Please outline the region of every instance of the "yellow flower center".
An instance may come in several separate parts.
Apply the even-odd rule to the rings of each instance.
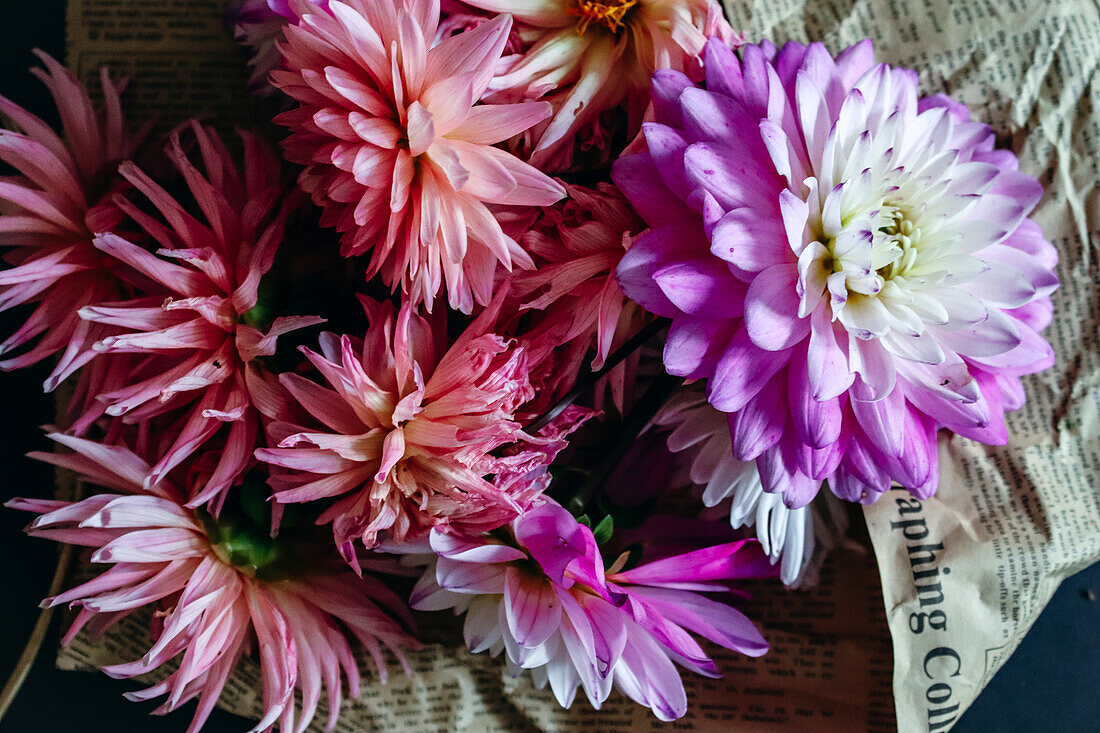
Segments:
[[[638,0],[620,0],[616,2],[603,3],[584,0],[574,0],[572,6],[567,9],[568,13],[579,18],[576,27],[578,35],[583,35],[592,23],[601,24],[613,32],[617,32],[625,24],[625,17],[629,10],[638,4]]]

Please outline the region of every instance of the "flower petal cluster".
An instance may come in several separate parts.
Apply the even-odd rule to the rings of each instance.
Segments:
[[[329,729],[336,723],[345,678],[351,695],[358,696],[360,677],[349,639],[357,639],[375,659],[380,677],[386,676],[382,649],[389,649],[408,671],[402,650],[417,644],[390,614],[403,608],[400,600],[377,577],[358,578],[336,563],[334,569],[312,560],[313,571],[301,577],[261,579],[254,566],[238,564],[233,544],[216,542],[207,531],[218,523],[201,519],[181,504],[179,491],[166,484],[147,492],[142,485],[151,466],[129,449],[54,434],[53,438],[77,452],[71,455],[37,454],[39,458],[76,470],[86,478],[122,493],[99,493],[77,502],[15,498],[7,506],[40,514],[27,529],[29,534],[91,548],[91,564],[111,566],[94,578],[43,602],[49,606],[70,605],[80,609],[64,640],[67,644],[83,627],[98,632],[141,608],[154,607],[153,641],[148,652],[138,660],[103,668],[111,677],[128,678],[154,672],[178,658],[178,665],[161,682],[126,697],[138,701],[167,696],[158,713],[171,711],[198,697],[198,707],[188,731],[200,730],[243,654],[257,653],[262,671],[263,717],[253,730],[264,731],[278,723],[283,731],[303,731],[313,719],[323,692],[329,704]],[[301,693],[300,714],[295,697]]]
[[[93,233],[112,227],[119,216],[108,200],[111,189],[123,182],[114,174],[118,162],[131,157],[145,133],[127,133],[119,98],[125,84],[111,81],[105,69],[101,73],[103,105],[96,110],[86,88],[54,59],[38,51],[45,68],[32,70],[46,85],[56,105],[63,129],[58,133],[38,117],[0,96],[0,113],[18,129],[0,131],[0,159],[19,174],[0,179],[0,244],[7,267],[0,274],[0,311],[21,305],[35,305],[24,324],[0,345],[0,354],[29,346],[23,353],[0,361],[0,370],[23,368],[57,353],[60,358],[44,384],[48,392],[94,357],[91,344],[111,331],[81,320],[76,313],[83,305],[119,296],[121,267],[92,246]]]
[[[547,103],[475,104],[489,84],[512,23],[506,15],[430,46],[439,24],[439,5],[431,0],[401,0],[395,3],[366,0],[331,1],[325,13],[299,3],[300,22],[286,29],[286,41],[280,47],[286,69],[272,72],[273,82],[300,105],[276,119],[293,130],[284,145],[287,158],[305,166],[298,183],[324,211],[322,223],[341,231],[343,255],[370,254],[367,278],[377,275],[413,303],[430,307],[445,284],[450,307],[469,313],[475,303],[489,303],[497,265],[531,267],[531,260],[495,219],[489,205],[548,206],[563,197],[563,188],[546,175],[493,145],[521,132],[551,114]]]
[[[190,197],[179,201],[132,162],[122,163],[120,173],[151,205],[156,215],[124,196],[114,197],[115,205],[125,214],[125,222],[143,231],[159,247],[154,251],[111,232],[98,233],[93,245],[147,279],[146,291],[159,294],[85,306],[78,313],[88,323],[113,327],[121,332],[93,344],[97,353],[142,355],[136,366],[122,361],[119,368],[129,368],[124,386],[98,396],[111,416],[125,415],[126,422],[139,422],[189,404],[176,438],[148,477],[154,484],[211,438],[225,422],[230,424],[223,464],[192,501],[195,505],[218,500],[247,467],[258,430],[258,415],[250,409],[247,374],[255,357],[273,354],[278,335],[325,319],[299,316],[276,318],[266,333],[248,323],[251,311],[258,305],[260,281],[273,263],[293,200],[282,196],[279,159],[267,145],[251,134],[243,133],[245,167],[239,171],[224,143],[213,131],[194,122],[190,124],[205,172],[195,167],[184,150],[179,130],[173,134],[167,155],[183,177]],[[202,217],[192,214],[187,205],[194,201]]]
[[[320,353],[302,350],[324,380],[324,386],[293,373],[279,376],[291,409],[276,414],[268,429],[273,448],[256,450],[258,459],[289,470],[278,477],[274,499],[282,504],[340,497],[319,519],[333,524],[334,540],[349,563],[355,564],[354,541],[373,548],[385,532],[385,539],[399,543],[419,536],[436,524],[469,521],[496,527],[509,521],[521,508],[513,496],[486,477],[521,459],[492,455],[499,447],[530,438],[523,433],[516,412],[535,395],[529,383],[525,350],[487,330],[501,301],[485,311],[448,349],[445,345],[445,324],[440,317],[429,323],[407,301],[395,315],[392,306],[364,299],[371,325],[362,341],[324,333]],[[537,463],[549,463],[541,445],[531,447]]]
[[[456,614],[465,614],[464,637],[471,652],[504,653],[514,674],[528,668],[540,689],[548,684],[562,706],[570,707],[579,686],[597,709],[615,687],[665,721],[679,718],[686,712],[687,697],[674,662],[706,676],[720,677],[715,665],[691,634],[754,657],[763,654],[768,646],[754,625],[738,611],[701,594],[726,589],[723,581],[760,575],[759,553],[740,541],[654,561],[628,570],[606,570],[593,533],[557,504],[547,501],[529,509],[508,526],[505,541],[494,536],[471,537],[437,526],[428,537],[434,554],[411,596],[412,607],[424,610],[454,609]]]
[[[739,461],[732,454],[727,416],[712,407],[698,390],[686,389],[673,397],[654,418],[653,423],[669,431],[666,437],[667,448],[674,453],[684,453],[689,456],[688,476],[691,482],[703,487],[702,502],[707,507],[715,507],[730,498],[729,522],[732,528],[754,527],[762,550],[773,564],[779,564],[781,581],[790,587],[799,585],[813,555],[815,544],[813,505],[789,509],[778,494],[765,493],[754,461]]]
[[[537,265],[535,270],[516,273],[512,278],[512,292],[523,298],[522,309],[560,311],[560,319],[569,322],[562,340],[576,341],[585,352],[593,345],[596,352],[591,365],[592,370],[599,370],[613,348],[629,336],[638,319],[638,309],[623,293],[615,277],[616,267],[633,242],[633,236],[646,227],[613,185],[600,183],[596,189],[566,184],[567,199],[544,210],[520,241],[532,255]]]
[[[605,3],[582,0],[534,0],[519,4],[505,0],[465,0],[466,4],[485,11],[512,13],[524,47],[521,52],[504,56],[500,70],[487,87],[491,99],[515,100],[542,99],[553,105],[554,115],[521,136],[531,163],[543,171],[562,171],[572,164],[575,148],[594,149],[606,159],[610,152],[610,137],[600,117],[621,105],[629,116],[627,135],[634,136],[649,104],[650,75],[657,69],[675,69],[700,79],[699,57],[707,37],[714,36],[731,45],[737,41],[716,0],[619,0]]]
[[[1021,407],[1025,396],[1019,378],[1050,366],[1054,354],[1039,333],[1050,321],[1056,252],[1028,216],[1043,192],[1037,180],[1019,171],[1015,155],[995,148],[990,127],[970,120],[965,107],[942,96],[919,97],[915,72],[874,63],[869,40],[832,57],[820,44],[748,45],[739,57],[714,40],[705,50],[706,89],[674,70],[656,73],[653,86],[655,121],[644,126],[647,152],[618,161],[613,178],[653,229],[638,240],[618,268],[623,291],[652,312],[674,319],[665,351],[666,368],[675,374],[708,378],[708,400],[730,414],[735,458],[756,461],[765,491],[780,493],[791,508],[808,504],[824,479],[840,498],[870,503],[895,482],[922,498],[934,493],[938,479],[936,429],[942,427],[983,443],[1005,443],[1004,412]]]
[[[595,349],[590,368],[599,371],[612,351],[622,346],[650,317],[624,295],[614,275],[617,265],[645,225],[614,186],[600,183],[595,189],[566,184],[567,199],[540,212],[520,241],[536,262],[535,270],[516,272],[511,279],[511,291],[520,298],[519,313],[537,313],[521,335],[538,351],[546,351],[534,342],[550,347],[551,379],[561,383],[541,385],[547,399],[572,386],[570,378],[579,373],[589,351]],[[632,386],[639,356],[634,355],[608,375],[607,382],[614,403],[621,413]],[[604,391],[597,390],[597,408]]]

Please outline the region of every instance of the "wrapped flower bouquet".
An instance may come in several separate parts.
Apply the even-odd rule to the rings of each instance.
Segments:
[[[150,120],[127,112],[126,81],[105,68],[94,93],[48,54],[34,70],[56,102],[56,125],[1,97],[0,157],[13,173],[0,179],[0,306],[20,315],[0,347],[4,371],[48,363],[45,389],[67,395],[34,457],[80,478],[80,494],[61,498],[28,488],[7,506],[30,513],[29,534],[82,548],[85,572],[43,603],[75,611],[66,641],[136,615],[150,631],[140,655],[102,668],[109,676],[153,680],[130,698],[156,701],[200,730],[243,661],[258,662],[259,731],[334,728],[364,687],[416,672],[410,660],[427,641],[499,659],[503,674],[548,690],[560,706],[599,709],[625,697],[663,722],[692,714],[694,677],[721,678],[716,652],[750,663],[768,652],[768,619],[746,615],[747,589],[814,587],[827,553],[842,543],[852,506],[936,496],[945,439],[1005,446],[1036,375],[1056,363],[1044,333],[1053,320],[1059,253],[1032,216],[1045,189],[977,111],[877,55],[872,38],[844,46],[798,42],[732,26],[715,0],[464,0],[233,0],[225,12],[269,124],[235,131],[210,118]]]

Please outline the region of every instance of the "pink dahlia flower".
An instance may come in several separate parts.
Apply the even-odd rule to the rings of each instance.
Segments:
[[[1050,321],[1056,252],[1028,215],[1043,194],[1039,182],[1022,172],[1010,151],[996,150],[990,127],[970,120],[965,107],[942,96],[919,98],[915,72],[874,63],[870,42],[862,42],[833,58],[820,44],[747,45],[739,58],[720,42],[709,42],[705,54],[706,90],[674,71],[654,75],[655,122],[645,125],[646,152],[617,162],[615,181],[651,226],[618,267],[624,292],[654,313],[674,319],[664,354],[668,371],[708,379],[708,400],[730,416],[735,457],[757,462],[765,491],[781,493],[789,507],[804,506],[825,479],[840,498],[870,502],[896,482],[922,499],[934,493],[938,479],[935,431],[939,426],[984,443],[1002,444],[1008,439],[1003,414],[1024,404],[1020,377],[1050,367],[1054,354],[1039,333]]]
[[[75,455],[36,454],[44,460],[76,470],[83,478],[122,493],[101,493],[78,502],[15,498],[7,506],[41,514],[26,530],[31,535],[91,548],[91,565],[110,565],[104,573],[44,602],[47,606],[69,605],[81,609],[63,641],[67,644],[84,626],[98,633],[140,608],[154,607],[151,649],[139,660],[102,668],[111,677],[127,678],[152,673],[178,659],[162,682],[126,696],[134,701],[168,696],[158,713],[171,711],[198,697],[198,706],[189,731],[201,729],[242,655],[257,653],[262,671],[263,718],[253,730],[264,731],[278,723],[283,732],[303,731],[313,719],[323,692],[329,705],[328,729],[335,727],[345,678],[351,695],[358,696],[360,676],[349,638],[357,639],[373,658],[383,681],[387,677],[382,648],[390,650],[408,671],[402,650],[417,644],[389,614],[396,612],[407,621],[407,608],[379,579],[354,576],[335,559],[329,566],[312,552],[306,558],[294,554],[294,544],[271,538],[267,527],[249,527],[241,516],[230,522],[214,520],[209,514],[192,512],[180,503],[184,494],[164,482],[147,493],[142,484],[151,467],[128,449],[55,434],[54,439],[74,450]],[[300,718],[295,696],[301,694]]]
[[[629,337],[640,321],[638,309],[623,293],[615,277],[615,269],[637,234],[646,226],[612,185],[600,184],[596,190],[566,185],[567,199],[545,210],[522,239],[522,244],[534,257],[538,267],[533,271],[517,273],[512,279],[512,293],[523,298],[522,308],[539,310],[554,309],[569,323],[564,340],[577,340],[585,348],[594,347],[596,353],[591,365],[594,370],[600,369],[611,351]]]
[[[222,453],[228,462],[193,499],[194,505],[218,500],[245,469],[256,441],[258,417],[249,407],[248,374],[253,358],[274,354],[277,336],[285,332],[324,321],[316,317],[284,317],[275,319],[266,333],[249,324],[262,277],[271,268],[292,203],[281,197],[278,156],[256,137],[243,133],[245,168],[239,171],[224,144],[210,129],[191,123],[205,172],[200,172],[184,152],[178,131],[172,137],[168,156],[181,173],[202,217],[198,218],[131,162],[120,165],[120,172],[160,215],[154,216],[124,197],[116,197],[115,204],[160,247],[154,253],[111,232],[97,235],[94,246],[135,270],[168,294],[86,306],[79,313],[89,323],[114,327],[123,332],[98,341],[93,348],[102,353],[144,355],[122,387],[100,395],[108,413],[134,423],[189,403],[189,415],[177,431],[175,440],[148,477],[155,484],[229,422],[230,443]]]
[[[467,312],[490,300],[497,265],[531,267],[531,261],[519,245],[500,228],[488,205],[548,206],[565,195],[559,184],[493,144],[519,133],[551,114],[548,104],[475,105],[491,79],[512,22],[507,15],[429,47],[439,24],[439,4],[432,0],[331,2],[327,12],[312,12],[300,2],[301,21],[288,29],[281,49],[286,69],[272,72],[273,83],[300,103],[298,108],[276,118],[293,130],[284,144],[288,159],[306,166],[298,182],[324,210],[322,222],[343,232],[342,252],[346,257],[371,252],[367,276],[381,275],[384,282],[430,308],[445,283],[450,307]]]
[[[512,275],[512,293],[520,298],[520,311],[541,311],[522,333],[527,340],[547,340],[554,349],[552,375],[556,384],[546,385],[554,395],[570,388],[587,354],[594,348],[591,369],[600,370],[611,352],[624,344],[650,317],[624,295],[615,277],[616,266],[645,225],[613,186],[601,183],[596,190],[567,184],[567,199],[545,210],[532,223],[520,241],[536,261],[536,269]],[[640,352],[636,353],[609,374],[606,383],[616,406],[621,413],[636,371]],[[602,398],[603,390],[597,390],[597,396]]]
[[[41,52],[37,53],[47,68],[31,71],[45,83],[55,101],[62,124],[60,135],[43,121],[7,99],[0,96],[0,112],[22,131],[0,130],[0,159],[19,174],[0,179],[0,242],[8,268],[0,272],[0,311],[24,304],[37,304],[22,327],[0,345],[0,354],[34,343],[27,351],[0,362],[0,369],[9,370],[28,366],[57,353],[60,358],[44,385],[48,392],[94,357],[91,344],[112,330],[82,321],[76,313],[83,305],[119,296],[121,263],[113,262],[92,246],[93,233],[115,226],[117,213],[104,198],[122,180],[113,174],[119,162],[130,157],[145,134],[130,135],[126,130],[118,98],[125,84],[112,82],[104,69],[101,75],[103,107],[95,110],[86,88],[54,59]]]
[[[525,512],[502,533],[474,538],[436,527],[428,539],[434,553],[410,600],[417,610],[454,609],[456,614],[465,614],[464,639],[472,652],[506,653],[508,668],[516,675],[528,668],[540,689],[548,684],[561,705],[569,708],[580,686],[593,706],[599,709],[614,687],[667,722],[685,714],[688,700],[674,662],[710,678],[722,675],[691,634],[754,657],[765,653],[768,645],[753,624],[741,613],[700,593],[726,590],[726,581],[760,575],[759,552],[739,541],[655,561],[623,572],[624,555],[605,573],[604,561],[591,531],[558,505],[548,501]]]
[[[518,4],[509,0],[466,0],[466,4],[489,12],[507,12],[513,15],[524,50],[504,57],[500,69],[488,86],[489,98],[507,100],[543,99],[553,105],[554,115],[523,135],[520,147],[528,152],[530,162],[542,170],[563,170],[571,165],[575,148],[594,149],[608,159],[610,136],[600,120],[602,115],[622,105],[628,114],[628,136],[635,135],[648,105],[650,78],[655,69],[670,68],[687,73],[694,78],[701,78],[700,54],[709,35],[731,44],[737,41],[716,0],[613,0],[607,3],[584,0],[532,0]]]
[[[268,428],[274,448],[256,450],[258,459],[288,470],[278,476],[274,500],[283,504],[342,497],[323,513],[318,522],[332,522],[335,541],[348,562],[355,564],[354,540],[373,548],[383,537],[399,544],[441,523],[471,523],[492,528],[511,520],[521,508],[514,497],[486,477],[522,461],[524,456],[494,457],[497,448],[531,438],[523,433],[516,412],[533,396],[523,349],[485,329],[495,316],[496,306],[485,311],[448,349],[443,319],[428,323],[407,301],[394,318],[392,306],[365,300],[370,326],[363,341],[327,333],[321,338],[321,353],[302,350],[324,379],[325,387],[294,374],[281,374],[281,384],[289,394],[288,406]],[[531,456],[538,465],[550,462],[536,445]]]

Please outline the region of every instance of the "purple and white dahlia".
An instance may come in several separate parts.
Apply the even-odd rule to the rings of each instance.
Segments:
[[[970,119],[966,107],[941,95],[920,98],[916,72],[874,63],[871,43],[865,40],[833,58],[821,44],[746,45],[739,56],[714,41],[705,50],[705,90],[675,71],[659,71],[653,76],[654,121],[643,126],[647,152],[619,160],[612,177],[651,227],[624,258],[617,271],[625,293],[657,315],[673,319],[664,357],[668,372],[707,380],[708,400],[729,417],[734,454],[739,460],[756,460],[765,491],[780,493],[791,508],[808,504],[824,479],[840,498],[870,503],[895,482],[923,499],[935,492],[938,478],[935,432],[940,427],[991,445],[1007,442],[1004,412],[1021,407],[1025,397],[1019,378],[1051,366],[1055,356],[1039,332],[1050,323],[1057,253],[1028,216],[1043,194],[1039,182],[1018,170],[1018,159],[1009,151],[995,150],[992,129]]]

